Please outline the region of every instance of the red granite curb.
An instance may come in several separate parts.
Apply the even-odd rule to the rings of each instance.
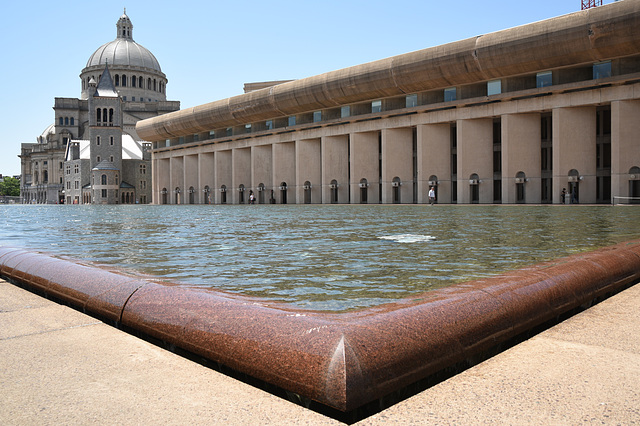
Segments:
[[[162,340],[251,376],[344,412],[350,411],[479,354],[522,333],[576,308],[640,282],[640,241],[630,241],[591,252],[542,263],[493,277],[455,285],[372,308],[342,313],[308,311],[258,298],[187,286],[154,282],[152,278],[134,277],[92,266],[13,248],[0,247],[0,275],[59,299],[79,309]]]

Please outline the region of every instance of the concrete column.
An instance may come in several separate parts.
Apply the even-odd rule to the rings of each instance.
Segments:
[[[350,166],[350,177],[351,203],[356,204],[362,203],[362,193],[365,189],[361,189],[359,186],[361,179],[366,179],[369,186],[366,188],[366,203],[371,204],[379,203],[379,132],[371,132],[355,133],[350,136],[350,153],[351,157]]]
[[[638,135],[640,135],[640,101],[634,100],[632,101],[616,101],[611,103],[612,124],[611,145],[611,174],[612,196],[630,196],[629,191],[629,170],[633,167],[640,167],[640,144],[638,140]]]
[[[493,203],[493,118],[481,119],[457,120],[457,203],[471,203],[471,186],[469,181],[472,174],[477,174],[480,181],[478,185],[479,195],[479,203]]]
[[[295,142],[288,142],[286,143],[278,143],[273,145],[273,183],[276,188],[275,193],[276,202],[279,204],[296,204],[296,189],[297,185],[296,178],[296,157]],[[286,184],[287,190],[283,192],[280,188],[284,182]]]
[[[273,160],[272,145],[260,145],[251,147],[251,158],[252,180],[251,185],[257,198],[257,203],[261,203],[268,204],[273,186],[273,166],[272,162]],[[264,184],[264,190],[261,194],[258,190],[260,184]]]
[[[207,204],[206,196],[209,196],[209,204],[213,204],[216,196],[215,179],[214,154],[212,151],[207,153],[200,153],[198,156],[198,168],[199,172],[198,179],[198,186],[200,193],[200,204]],[[209,194],[205,193],[204,191],[207,186],[209,187]]]
[[[322,202],[322,178],[321,155],[321,138],[309,139],[296,141],[296,182],[298,183],[296,191],[296,199],[298,204],[305,204],[305,194],[304,183],[308,181],[311,185],[310,194],[310,203],[316,204]]]
[[[170,158],[170,187],[168,188],[168,204],[184,204],[184,194],[185,190],[184,185],[184,157],[180,156]],[[179,193],[175,192],[179,190]]]
[[[233,196],[232,204],[239,204],[242,197],[244,205],[248,203],[249,191],[251,188],[251,148],[237,148],[232,150],[232,181],[233,188],[232,192]],[[245,190],[242,194],[239,190],[241,185],[244,185]]]
[[[221,204],[224,197],[220,190],[223,184],[227,187],[226,197],[226,203],[230,205],[233,201],[232,190],[233,192],[232,177],[232,150],[215,151],[215,166],[216,186],[215,191],[217,191],[216,198],[216,204]]]
[[[538,113],[530,114],[510,114],[502,116],[501,121],[502,143],[502,203],[516,203],[516,175],[520,172],[524,173],[527,179],[524,184],[525,203],[541,203],[541,119]]]
[[[188,155],[184,157],[185,159],[184,175],[185,187],[183,191],[183,203],[188,204],[190,199],[189,188],[193,187],[195,191],[193,195],[194,203],[198,204],[200,199],[200,195],[198,192],[198,155]]]
[[[438,181],[437,192],[437,203],[451,203],[452,198],[451,189],[451,127],[450,123],[442,123],[440,124],[433,124],[421,125],[417,127],[417,157],[418,179],[418,203],[428,203],[429,180],[431,176],[436,176]]]
[[[166,158],[159,159],[154,157],[152,170],[153,176],[153,204],[162,204],[163,198],[162,190],[166,188],[167,194],[167,203],[170,203],[169,195],[171,190],[170,173],[170,159]]]
[[[413,128],[400,128],[398,129],[382,129],[382,202],[386,204],[392,204],[394,201],[393,195],[394,191],[392,184],[394,178],[399,177],[402,183],[399,189],[401,203],[413,203]]]
[[[553,110],[553,203],[560,203],[562,187],[569,189],[569,181],[568,177],[569,171],[573,169],[577,170],[582,178],[579,182],[579,203],[596,203],[596,109],[594,105],[588,107],[580,107],[558,108]]]
[[[332,190],[330,186],[334,179],[338,184],[337,192],[338,196],[338,203],[349,203],[349,173],[348,169],[349,157],[349,135],[339,135],[337,136],[328,136],[322,137],[321,147],[322,165],[322,202],[326,204],[332,203]]]

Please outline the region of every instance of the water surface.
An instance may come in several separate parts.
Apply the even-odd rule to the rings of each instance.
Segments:
[[[640,237],[640,208],[625,206],[499,206],[352,205],[152,206],[76,206],[2,205],[1,210],[0,245],[14,246],[116,266],[121,269],[154,275],[164,279],[276,299],[309,309],[340,310],[375,305],[457,282],[495,274],[522,266]]]

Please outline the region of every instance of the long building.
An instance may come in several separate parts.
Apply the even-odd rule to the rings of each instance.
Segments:
[[[137,135],[153,143],[153,202],[159,204],[247,204],[251,192],[259,203],[427,203],[429,189],[434,188],[439,203],[610,203],[615,196],[640,197],[640,0],[623,0],[612,4],[298,80],[284,83],[137,122]]]

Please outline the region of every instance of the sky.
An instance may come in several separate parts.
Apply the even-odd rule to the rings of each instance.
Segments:
[[[431,1],[327,0],[319,1],[295,0],[250,1],[246,0],[157,1],[92,2],[69,0],[62,2],[25,0],[3,4],[4,47],[0,69],[0,126],[0,175],[11,176],[20,174],[20,143],[32,142],[54,121],[54,97],[79,97],[81,90],[80,72],[95,49],[116,38],[116,23],[125,9],[133,25],[133,39],[155,55],[168,79],[167,100],[180,100],[182,109],[242,94],[244,83],[303,78],[562,15],[581,10],[581,0],[491,0],[481,1],[463,0]],[[604,5],[615,0],[604,0]]]

